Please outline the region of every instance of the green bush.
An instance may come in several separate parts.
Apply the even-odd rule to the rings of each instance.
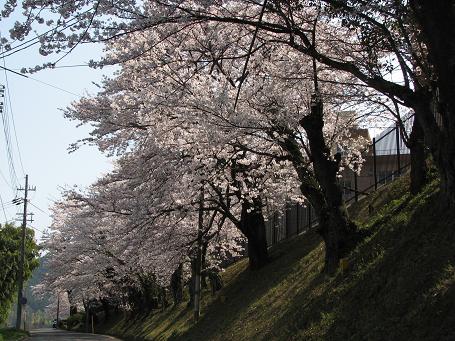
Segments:
[[[10,310],[17,288],[17,277],[19,258],[19,253],[21,237],[21,229],[11,224],[6,224],[0,227],[0,314],[0,323],[6,319]],[[26,240],[24,272],[24,281],[31,277],[32,272],[39,264],[39,249],[34,240],[34,233],[32,229],[27,229]]]
[[[66,324],[66,328],[69,330],[72,330],[84,324],[85,318],[85,314],[83,313],[78,313],[69,317],[65,320]]]
[[[0,341],[8,341],[6,340],[13,341],[21,340],[25,337],[29,335],[27,332],[21,330],[17,330],[14,328],[3,328],[5,329],[0,329]]]

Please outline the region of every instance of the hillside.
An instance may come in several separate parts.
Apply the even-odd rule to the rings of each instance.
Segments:
[[[98,327],[98,331],[122,336],[127,340],[287,340],[455,340],[455,251],[454,212],[440,207],[437,202],[437,181],[433,181],[419,196],[411,197],[407,192],[407,179],[403,178],[351,208],[351,214],[369,236],[349,255],[349,268],[344,274],[340,271],[332,277],[321,274],[323,262],[323,246],[319,237],[312,231],[281,244],[272,251],[272,261],[262,270],[255,272],[248,271],[246,259],[229,267],[223,275],[225,287],[214,299],[206,292],[202,311],[203,315],[199,323],[193,325],[190,311],[183,305],[147,316],[132,318],[121,317],[102,328]],[[374,209],[370,217],[367,211]]]

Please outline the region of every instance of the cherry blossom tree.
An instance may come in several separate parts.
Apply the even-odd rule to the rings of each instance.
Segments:
[[[148,153],[137,160],[130,153],[120,159],[118,169],[113,173],[106,176],[91,187],[87,193],[72,191],[66,192],[64,200],[55,206],[53,231],[46,244],[49,253],[51,273],[46,280],[54,290],[72,291],[75,300],[86,303],[93,299],[119,296],[124,297],[129,304],[144,309],[151,306],[151,285],[158,284],[157,288],[168,286],[171,275],[191,252],[194,247],[197,232],[195,228],[192,198],[185,198],[185,193],[180,184],[175,181],[177,170],[182,169],[183,163],[178,168],[169,155],[158,155],[158,151],[149,148]],[[204,234],[205,246],[205,264],[209,267],[215,266],[225,259],[224,255],[236,256],[241,249],[241,239],[235,228],[227,225],[214,229],[207,229]],[[165,171],[173,170],[171,178]],[[156,168],[158,161],[162,162],[160,168]],[[153,164],[154,168],[146,168]]]
[[[241,55],[217,54],[210,60],[218,62],[227,58],[244,58],[245,70],[236,84],[240,89],[247,74],[249,57],[271,42],[285,45],[334,69],[351,74],[364,84],[382,93],[401,105],[411,108],[416,114],[416,125],[420,125],[415,132],[411,149],[422,153],[420,130],[425,131],[426,141],[440,170],[443,190],[450,202],[454,201],[453,192],[455,167],[452,161],[453,139],[451,118],[454,108],[452,100],[454,46],[444,43],[453,41],[453,1],[445,1],[432,8],[424,1],[376,1],[372,2],[331,0],[292,2],[265,1],[260,3],[251,3],[243,1],[215,2],[184,1],[179,3],[158,1],[143,3],[132,1],[123,1],[119,4],[108,1],[95,0],[86,2],[54,0],[49,2],[29,1],[23,5],[26,20],[16,23],[11,33],[13,39],[23,39],[35,28],[44,23],[52,29],[40,36],[41,52],[46,55],[52,52],[71,51],[80,43],[110,40],[140,31],[154,32],[147,45],[152,50],[163,40],[177,32],[192,32],[208,21],[219,24],[226,36],[238,31],[239,25],[246,29],[240,34],[235,36],[244,47]],[[17,6],[16,0],[9,0],[2,13],[4,17],[9,16]],[[123,60],[133,58],[139,54],[130,53],[124,55]],[[20,44],[9,47],[18,49],[24,46]]]
[[[103,85],[104,89],[94,98],[82,99],[67,111],[67,116],[95,126],[91,137],[84,142],[95,143],[103,150],[122,153],[134,142],[135,147],[144,143],[151,134],[157,143],[177,150],[187,156],[199,161],[205,178],[213,176],[221,164],[231,172],[230,178],[225,176],[217,179],[242,202],[242,213],[259,212],[258,218],[244,216],[245,224],[223,211],[248,237],[261,239],[259,248],[266,259],[265,233],[252,234],[252,231],[264,231],[260,210],[262,198],[282,200],[295,194],[295,188],[300,187],[301,193],[311,201],[321,219],[319,230],[327,245],[326,267],[330,272],[336,268],[338,260],[355,238],[355,227],[346,216],[337,180],[341,159],[335,159],[331,149],[349,140],[345,136],[355,117],[339,113],[348,102],[342,87],[331,86],[341,83],[341,77],[326,70],[316,70],[308,58],[303,58],[288,48],[277,45],[265,48],[250,59],[251,71],[240,96],[235,81],[241,79],[243,62],[231,58],[222,62],[208,59],[207,54],[220,50],[237,55],[244,44],[228,39],[223,28],[216,25],[206,25],[192,33],[194,39],[185,39],[177,32],[150,51],[148,44],[150,38],[146,32],[138,32],[133,40],[128,37],[110,43],[104,63],[125,59],[124,55],[141,55],[122,63],[122,69],[114,79],[106,80]],[[308,103],[314,82],[320,81],[318,73],[327,77],[318,89],[317,103]],[[277,183],[274,175],[287,168],[288,180],[279,182],[282,188],[263,186],[259,183]],[[322,112],[322,97],[326,101],[331,111]],[[212,44],[211,50],[196,47]],[[354,146],[345,146],[347,150],[355,150]],[[338,229],[338,233],[331,233],[331,229]]]
[[[330,117],[339,119],[335,109],[343,107],[331,100],[344,91],[330,89],[331,97],[324,93],[326,87],[318,83],[323,72],[315,62],[326,64],[333,68],[339,65],[329,62],[341,57],[362,61],[365,53],[348,28],[340,29],[323,20],[328,16],[322,9],[310,4],[296,8],[288,4],[283,4],[299,23],[284,20],[281,6],[270,3],[259,5],[231,2],[223,6],[215,3],[203,7],[198,3],[149,3],[142,5],[123,3],[120,7],[101,1],[95,2],[92,8],[86,3],[73,2],[71,6],[54,1],[47,6],[48,11],[63,14],[63,20],[48,25],[70,25],[71,35],[59,29],[60,39],[54,40],[51,34],[42,36],[42,52],[46,54],[59,49],[72,49],[82,41],[109,40],[107,57],[100,65],[121,62],[125,69],[116,80],[104,82],[105,90],[96,99],[84,99],[67,115],[96,125],[91,138],[85,141],[97,143],[102,150],[123,153],[132,147],[145,146],[153,126],[153,138],[168,146],[172,146],[185,155],[201,160],[207,166],[217,160],[206,151],[223,150],[225,144],[238,144],[252,155],[260,155],[266,160],[278,160],[277,169],[285,163],[293,166],[294,171],[291,183],[297,179],[301,193],[311,201],[320,218],[319,230],[327,245],[326,269],[331,272],[336,268],[338,259],[355,238],[356,230],[346,215],[341,198],[341,192],[336,180],[342,160],[332,152],[327,139],[327,130],[342,124],[328,124]],[[249,203],[260,206],[262,192],[248,186],[248,181],[241,180],[247,191],[235,194],[243,200],[246,212],[250,211]],[[29,22],[16,26],[17,37],[23,37],[34,24],[42,21],[41,15],[28,13]],[[327,83],[354,86],[352,81],[344,82],[345,74],[340,74],[327,78]],[[291,64],[292,75],[279,81],[278,73],[282,72]],[[256,146],[266,141],[265,148],[253,149],[250,139],[245,139],[245,135],[257,139]],[[338,67],[344,72],[353,74],[363,82],[369,83],[350,69]],[[103,15],[109,15],[112,20],[106,27]],[[330,45],[334,41],[338,42],[335,48]],[[323,111],[323,100],[328,110]],[[238,122],[249,122],[245,127]],[[270,146],[277,147],[270,153]],[[330,140],[334,144],[342,140]],[[238,181],[236,174],[231,180]]]

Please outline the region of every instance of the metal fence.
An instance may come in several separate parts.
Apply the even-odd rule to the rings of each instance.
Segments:
[[[403,174],[410,165],[410,152],[404,143],[398,125],[387,128],[377,138],[373,138],[371,144],[368,145],[363,154],[365,160],[359,173],[346,168],[342,173],[342,177],[339,180],[343,190],[343,198],[347,204],[357,201],[362,197],[369,195],[380,187],[392,181]],[[283,212],[277,212],[270,214],[266,222],[266,232],[268,245],[271,246],[290,237],[300,234],[309,230],[313,225],[317,224],[317,218],[314,210],[310,204],[305,205],[297,204],[288,204]]]

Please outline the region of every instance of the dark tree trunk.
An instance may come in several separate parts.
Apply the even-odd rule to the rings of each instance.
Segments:
[[[188,307],[193,308],[194,306],[195,283],[196,279],[197,261],[196,257],[192,257],[190,258],[191,264],[191,276],[188,285],[189,298]]]
[[[153,306],[153,299],[151,296],[146,276],[138,275],[140,287],[140,290],[137,290],[136,299],[139,313],[148,313],[152,310]]]
[[[251,202],[244,199],[240,190],[236,190],[236,195],[242,204],[241,209],[240,220],[235,222],[236,225],[247,239],[247,249],[249,260],[249,266],[251,270],[255,270],[259,269],[269,262],[269,258],[268,253],[265,222],[262,209],[263,206],[261,196],[254,197]],[[242,186],[236,180],[236,174],[245,174],[249,170],[247,166],[234,162],[231,168],[231,176],[238,189]],[[248,183],[248,188],[254,188],[255,184]]]
[[[318,232],[322,237],[326,246],[324,271],[328,273],[334,273],[338,267],[339,261],[354,245],[359,237],[356,225],[348,217],[342,197],[342,192],[337,180],[337,173],[339,169],[340,155],[338,154],[332,159],[323,135],[323,106],[321,100],[315,96],[312,103],[310,114],[304,117],[300,123],[307,133],[308,142],[311,155],[309,156],[313,166],[313,174],[308,168],[306,160],[303,156],[299,145],[291,133],[287,132],[284,141],[280,143],[289,155],[301,183],[300,188],[303,195],[307,197],[314,209],[319,220]]]
[[[170,283],[173,300],[174,301],[174,305],[177,305],[181,303],[183,299],[183,266],[181,263],[172,275]]]
[[[216,271],[211,270],[208,272],[208,276],[211,286],[212,295],[215,295],[216,292],[222,289],[223,285],[222,279],[218,272]]]
[[[455,133],[455,127],[451,130],[450,123],[455,124],[455,116],[445,120],[439,111],[435,111],[433,97],[434,96],[429,89],[421,89],[419,92],[419,101],[414,107],[416,115],[422,124],[425,138],[425,143],[429,148],[434,161],[438,169],[440,180],[440,185],[442,200],[451,207],[455,207]]]
[[[241,212],[240,225],[240,229],[246,237],[248,241],[248,249],[249,265],[251,270],[257,270],[267,264],[269,259],[268,254],[266,234],[265,223],[262,211],[262,200],[258,197],[253,199],[253,203],[247,202],[243,202]]]
[[[159,292],[159,299],[161,306],[161,311],[165,311],[164,310],[168,305],[169,307],[169,301],[168,303],[166,292],[166,288],[164,287],[160,287]]]
[[[67,290],[68,300],[70,304],[70,316],[77,314],[77,307],[74,301],[73,294],[72,295],[72,290]]]
[[[423,130],[421,126],[418,122],[418,117],[415,117],[414,120],[411,134],[409,139],[408,146],[410,150],[411,166],[410,177],[411,181],[410,186],[410,191],[413,195],[418,194],[427,182],[427,175],[426,156],[424,138],[424,134]]]
[[[454,1],[437,1],[433,2],[422,0],[414,0],[410,3],[421,30],[421,34],[428,50],[428,60],[431,65],[431,73],[428,78],[432,80],[431,88],[421,90],[417,97],[420,103],[416,103],[416,114],[419,118],[425,133],[426,142],[430,147],[433,157],[439,169],[441,181],[441,190],[443,197],[451,207],[455,207],[455,97],[454,93],[455,85],[455,24],[455,10]]]
[[[85,300],[84,298],[83,303],[83,304],[85,312],[85,332],[88,333],[90,332],[91,311],[91,304],[90,300]]]
[[[330,150],[326,144],[323,134],[323,105],[320,98],[315,97],[312,102],[310,114],[305,117],[301,120],[301,125],[306,130],[311,153],[311,160],[313,165],[314,173],[322,193],[322,199],[312,200],[311,195],[308,199],[312,202],[319,219],[319,226],[318,230],[324,240],[326,248],[325,261],[325,272],[332,273],[336,271],[340,258],[344,256],[353,246],[357,237],[357,229],[354,223],[349,220],[342,197],[342,191],[337,179],[337,175],[341,158],[341,154],[336,154],[332,160]]]
[[[110,307],[109,300],[105,298],[103,298],[99,301],[101,301],[104,313],[104,320],[105,322],[109,320],[110,316]]]
[[[207,277],[205,269],[207,268],[206,259],[208,245],[208,241],[203,241],[201,251],[202,258],[201,265],[201,288],[207,288]]]
[[[325,265],[324,269],[326,273],[333,274],[337,269],[339,264],[339,260],[352,250],[353,246],[356,244],[358,236],[356,227],[354,223],[350,222],[342,206],[336,207],[328,207],[326,206],[319,210],[315,209],[319,219],[318,233],[320,234],[324,241],[325,247]]]

